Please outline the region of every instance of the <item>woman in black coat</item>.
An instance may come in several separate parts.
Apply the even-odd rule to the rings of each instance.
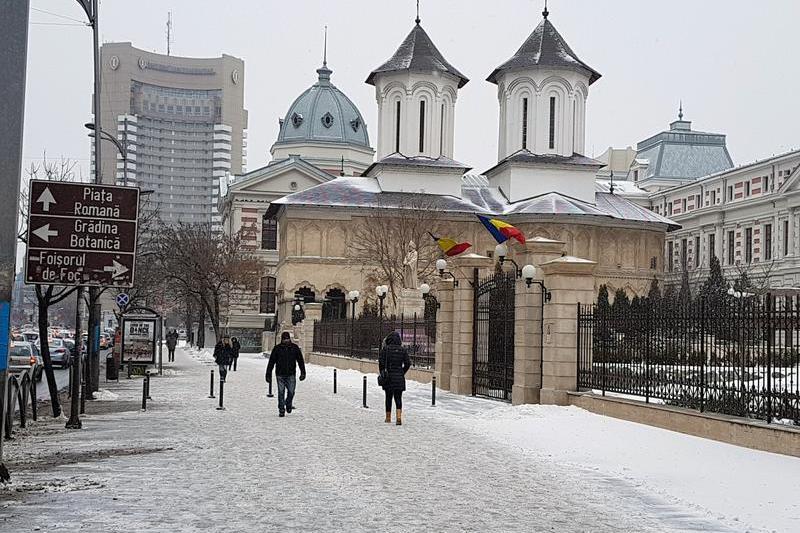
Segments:
[[[396,407],[396,425],[402,425],[402,394],[405,389],[405,375],[411,365],[407,350],[402,346],[400,337],[397,332],[392,332],[385,338],[385,345],[379,356],[379,371],[384,378],[382,386],[385,392],[386,423],[391,423],[392,398]]]

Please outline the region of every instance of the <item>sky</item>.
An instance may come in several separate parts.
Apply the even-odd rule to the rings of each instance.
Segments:
[[[676,117],[680,100],[695,130],[726,133],[729,151],[737,165],[800,147],[796,126],[800,119],[794,88],[800,85],[800,70],[795,68],[796,22],[800,17],[800,3],[795,0],[746,1],[734,0],[549,0],[550,20],[580,58],[604,76],[590,87],[587,105],[587,155],[599,155],[610,146],[622,149],[665,129]],[[171,10],[173,21],[173,56],[218,57],[224,53],[242,58],[245,63],[245,107],[249,110],[248,169],[255,169],[269,162],[269,149],[278,134],[278,118],[284,116],[293,100],[315,81],[322,58],[323,26],[328,25],[328,66],[333,69],[332,82],[355,102],[365,119],[373,146],[377,145],[375,89],[363,82],[371,70],[389,58],[414,25],[415,0],[100,0],[101,42],[131,42],[139,48],[166,54],[166,20]],[[541,20],[543,0],[421,0],[422,24],[446,59],[472,80],[460,90],[456,110],[455,158],[483,172],[497,162],[498,113],[496,86],[485,81],[489,73],[513,54]],[[31,0],[23,165],[42,159],[42,154],[76,160],[84,176],[88,176],[89,139],[83,124],[91,119],[92,64],[91,29],[78,24],[84,14],[75,0]]]

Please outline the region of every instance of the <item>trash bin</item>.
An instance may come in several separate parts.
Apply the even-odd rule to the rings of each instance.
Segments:
[[[106,358],[106,381],[113,381],[118,380],[118,370],[115,363],[115,359],[113,355],[109,353]]]

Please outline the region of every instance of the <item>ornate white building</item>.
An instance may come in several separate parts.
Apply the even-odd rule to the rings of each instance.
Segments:
[[[470,167],[453,159],[454,122],[458,93],[469,81],[437,48],[418,20],[391,58],[369,74],[366,81],[375,87],[378,110],[378,159],[358,172],[334,178],[330,155],[317,156],[319,140],[312,132],[326,133],[322,110],[303,102],[330,81],[322,79],[291,106],[272,154],[277,158],[266,167],[237,178],[223,202],[225,229],[232,232],[252,223],[260,237],[253,237],[252,246],[259,250],[267,242],[276,249],[260,251],[270,272],[262,284],[261,297],[239,298],[241,304],[229,311],[229,325],[255,330],[276,314],[283,327],[289,324],[293,298],[324,300],[323,316],[342,316],[345,309],[344,295],[355,288],[369,295],[376,284],[388,282],[373,259],[357,252],[354,242],[360,228],[369,228],[375,217],[396,217],[399,210],[418,209],[422,203],[438,212],[450,235],[473,243],[473,253],[491,256],[495,243],[478,221],[476,214],[501,216],[531,237],[560,241],[566,253],[597,261],[597,281],[644,294],[654,276],[662,271],[665,232],[676,227],[672,221],[598,186],[594,177],[603,164],[582,154],[585,146],[585,114],[590,85],[601,75],[577,57],[543,12],[544,18],[514,55],[492,72],[487,80],[498,85],[500,123],[498,163],[480,175],[468,174]],[[354,132],[344,127],[345,136],[337,138],[337,147],[366,156],[367,137],[352,138]],[[306,133],[292,129],[299,116],[312,122]],[[333,114],[333,122],[353,120]],[[291,150],[281,147],[291,139]]]

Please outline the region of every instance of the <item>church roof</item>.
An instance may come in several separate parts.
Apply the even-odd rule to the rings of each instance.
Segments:
[[[599,161],[581,154],[574,153],[570,156],[563,156],[556,154],[535,154],[527,149],[521,149],[511,154],[486,171],[487,174],[500,167],[510,163],[517,163],[540,164],[551,166],[554,165],[561,165],[590,167],[598,169],[604,165]]]
[[[460,170],[462,173],[471,170],[471,167],[443,155],[435,158],[424,156],[406,156],[398,152],[395,152],[373,163],[363,174],[368,176],[375,167],[382,166],[398,166],[420,168],[426,168],[447,169]]]
[[[418,21],[414,27],[390,59],[370,73],[365,83],[374,85],[376,74],[405,71],[422,72],[426,73],[433,72],[440,72],[452,75],[459,79],[458,88],[462,87],[470,80],[448,62],[439,51]]]
[[[379,208],[400,209],[417,203],[409,200],[424,198],[427,208],[445,212],[505,216],[524,218],[531,215],[552,216],[589,216],[643,223],[660,224],[671,230],[680,226],[669,219],[632,203],[621,196],[603,192],[596,192],[596,203],[592,204],[558,193],[552,192],[512,203],[505,198],[498,188],[492,187],[484,176],[466,175],[462,180],[461,197],[398,192],[382,192],[377,179],[369,177],[341,177],[272,202],[268,212],[273,214],[283,206],[359,208]]]
[[[533,67],[553,67],[584,71],[590,75],[589,83],[592,84],[600,78],[601,74],[579,59],[553,25],[548,19],[546,10],[543,21],[538,25],[519,49],[511,58],[497,68],[488,76],[487,81],[496,84],[498,75],[505,71],[525,69]]]
[[[348,144],[369,147],[369,139],[365,122],[360,112],[353,102],[330,81],[332,71],[325,64],[317,71],[318,81],[300,95],[291,105],[284,119],[280,120],[280,129],[276,145],[304,143],[329,143]]]

